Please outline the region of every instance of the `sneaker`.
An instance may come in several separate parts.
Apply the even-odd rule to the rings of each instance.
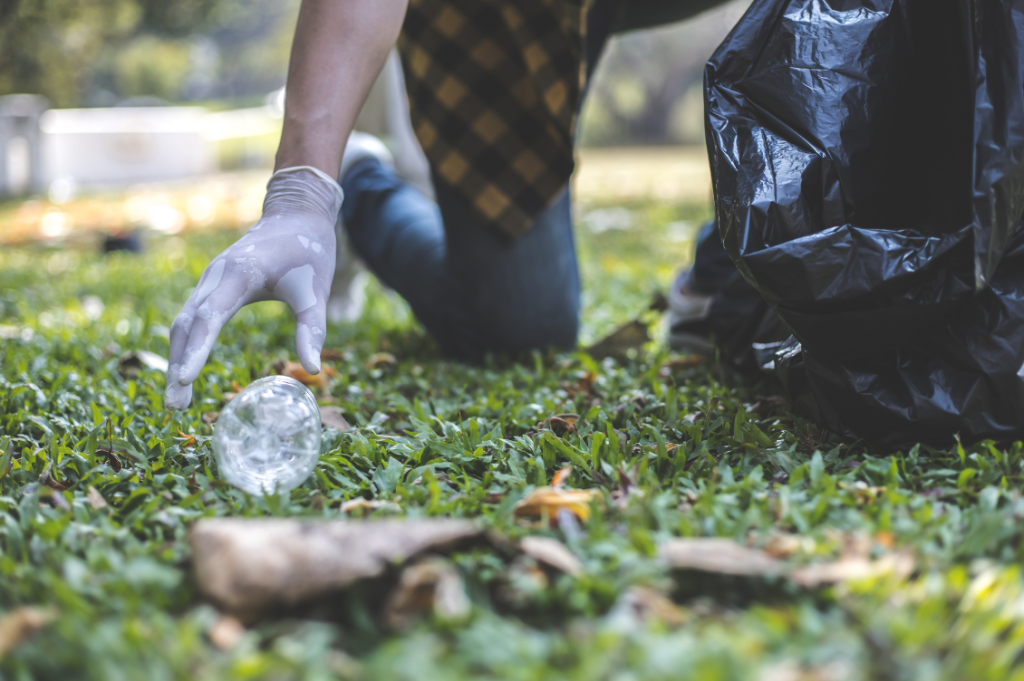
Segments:
[[[715,354],[715,346],[710,338],[710,314],[713,296],[695,293],[689,290],[686,284],[691,270],[687,269],[679,273],[668,294],[668,323],[669,327],[668,340],[669,347],[674,350],[703,355]]]
[[[340,213],[336,226],[337,243],[336,268],[327,305],[327,315],[330,323],[353,322],[360,317],[365,305],[365,289],[369,276],[364,265],[351,251]],[[368,158],[375,158],[388,167],[394,167],[393,157],[381,140],[370,134],[354,131],[350,136],[343,156],[339,173],[339,182],[344,179],[345,175],[359,162]]]
[[[367,133],[353,131],[348,139],[341,163],[339,174],[339,183],[341,183],[349,171],[359,162],[368,158],[376,158],[385,166],[394,168],[394,159],[391,153],[380,139]]]

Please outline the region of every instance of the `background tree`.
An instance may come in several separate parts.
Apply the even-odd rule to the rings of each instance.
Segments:
[[[151,96],[170,101],[261,96],[284,83],[290,39],[299,0],[52,0],[0,0],[0,94],[19,92],[43,94],[56,106],[77,106],[114,103],[128,97]]]

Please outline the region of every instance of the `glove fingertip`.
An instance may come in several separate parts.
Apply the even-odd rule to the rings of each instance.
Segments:
[[[296,333],[296,346],[299,359],[305,371],[313,375],[319,374],[321,368],[322,334],[319,339],[314,334],[310,333],[309,327],[306,324],[298,323]]]
[[[165,405],[168,410],[177,411],[181,411],[187,409],[190,404],[192,395],[192,389],[191,382],[183,383],[179,376],[180,365],[172,365],[168,371],[166,388],[165,393]]]

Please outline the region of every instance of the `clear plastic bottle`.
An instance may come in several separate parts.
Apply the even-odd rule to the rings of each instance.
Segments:
[[[321,416],[313,395],[299,382],[285,376],[271,376],[254,381],[225,406],[216,423],[213,446],[221,475],[230,483],[253,495],[286,492],[301,484],[312,472],[319,458],[321,434]]]

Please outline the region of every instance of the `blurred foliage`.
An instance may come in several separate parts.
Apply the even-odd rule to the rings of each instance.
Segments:
[[[701,85],[704,65],[715,49],[750,4],[750,0],[732,0],[718,7],[676,24],[616,35],[609,40],[591,84],[589,97],[581,117],[581,144],[592,146],[663,144],[703,144],[703,99]]]
[[[154,97],[169,101],[259,96],[283,86],[298,0],[186,0],[178,3],[161,0],[0,0],[0,95],[21,92],[45,95],[55,107],[109,105],[129,97]]]
[[[366,312],[358,323],[330,327],[327,344],[337,352],[325,399],[342,408],[353,429],[345,434],[327,430],[314,477],[284,497],[251,498],[219,480],[205,415],[223,408],[227,394],[293,353],[294,324],[282,305],[248,305],[224,328],[186,413],[162,411],[163,375],[153,370],[122,371],[120,353],[141,348],[167,355],[168,325],[206,264],[234,234],[153,237],[145,255],[102,255],[54,248],[7,248],[0,255],[0,618],[26,605],[49,608],[54,620],[0,658],[2,679],[319,679],[663,681],[1024,680],[1023,445],[989,443],[939,450],[876,451],[822,432],[753,388],[729,385],[716,367],[669,354],[658,342],[603,361],[579,351],[467,366],[442,359],[401,300],[372,283]],[[198,598],[188,570],[187,527],[198,518],[216,516],[342,518],[341,503],[358,498],[389,502],[372,516],[472,518],[513,540],[536,534],[562,541],[584,566],[579,578],[548,572],[487,546],[453,556],[473,606],[465,622],[427,619],[405,633],[389,633],[376,618],[367,596],[394,583],[394,574],[355,586],[327,621],[268,619],[243,632],[234,645],[216,645],[217,612]],[[615,218],[603,207],[581,209],[578,233],[585,292],[584,333],[588,342],[634,316],[692,250],[692,232],[708,214],[707,207],[640,204]],[[762,547],[775,540],[791,543],[795,561],[813,561],[837,555],[851,536],[864,539],[876,556],[911,551],[917,567],[910,575],[882,574],[819,590],[671,572],[655,555],[660,542],[679,536],[719,536]],[[569,487],[597,489],[605,501],[574,532],[516,521],[514,503],[570,463]],[[566,411],[581,415],[575,431],[556,438],[537,422]],[[629,604],[638,587],[661,595],[668,619]],[[381,351],[394,355],[395,364],[369,361]]]

